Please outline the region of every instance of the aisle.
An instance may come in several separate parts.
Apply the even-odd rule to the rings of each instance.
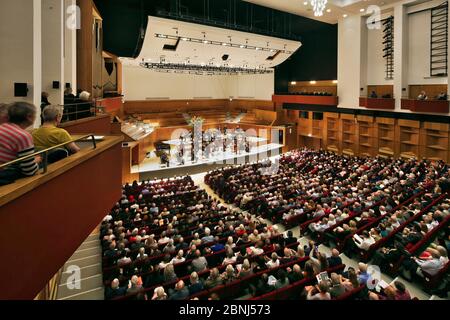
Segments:
[[[430,296],[418,287],[415,283],[411,283],[400,277],[395,278],[395,279],[383,273],[382,272],[381,277],[385,282],[390,283],[398,278],[406,287],[410,293],[412,297],[416,297],[421,300],[429,300]],[[204,181],[204,177],[206,176],[206,172],[198,174],[192,175],[191,176],[195,184],[204,189],[211,196],[215,198],[219,198],[221,202],[225,204],[229,208],[240,210],[239,208],[233,205],[228,204],[215,193]],[[307,245],[311,239],[309,237],[300,235],[300,228],[296,227],[286,230],[282,224],[277,224],[281,233],[290,230],[294,233],[292,234],[299,239],[301,245]],[[358,269],[358,261],[348,258],[345,254],[341,253],[340,256],[343,262],[346,266],[346,268],[351,267]],[[331,255],[331,248],[321,244],[319,247],[319,251],[326,253],[328,256]],[[266,223],[270,225],[274,224],[269,220],[265,219]],[[441,300],[441,299],[434,296],[432,297]]]

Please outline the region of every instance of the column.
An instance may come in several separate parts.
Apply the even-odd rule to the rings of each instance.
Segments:
[[[33,102],[37,108],[37,114],[34,127],[39,127],[41,122],[40,117],[40,108],[42,88],[41,77],[42,79],[42,31],[41,33],[42,15],[41,4],[40,0],[33,0],[33,66]]]
[[[399,4],[394,7],[394,98],[396,99],[395,110],[397,111],[401,111],[401,98],[408,98],[408,18],[405,5]]]
[[[64,38],[65,25],[64,12],[64,1],[58,0],[41,0],[42,8],[42,91],[49,93],[49,102],[53,104],[58,104],[62,105],[64,103],[63,98],[65,84],[64,61],[64,51],[65,47]],[[58,88],[54,87],[54,82],[59,84]]]
[[[64,51],[64,82],[70,84],[74,94],[76,94],[77,86],[77,40],[76,36],[77,30],[77,23],[80,19],[78,9],[76,6],[76,0],[64,0],[64,11],[66,24],[64,28],[64,42],[65,46]],[[65,83],[64,88],[65,90]]]
[[[339,107],[346,108],[355,108],[359,106],[360,83],[361,41],[361,17],[358,15],[353,15],[346,18],[340,18],[338,25],[338,85]]]

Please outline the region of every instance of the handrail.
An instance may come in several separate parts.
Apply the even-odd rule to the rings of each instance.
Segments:
[[[86,138],[92,138],[93,147],[95,150],[97,146],[96,143],[94,134],[89,134],[69,141],[40,151],[34,152],[33,154],[16,159],[6,163],[0,165],[0,170],[2,169],[21,162],[28,159],[36,157],[37,155],[44,154],[43,159],[43,173],[47,173],[48,163],[48,153],[53,150],[60,148],[72,143],[83,140],[86,140]]]

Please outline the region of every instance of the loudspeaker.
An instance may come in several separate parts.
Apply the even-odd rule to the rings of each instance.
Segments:
[[[14,83],[14,96],[17,97],[27,97],[28,90],[27,83]]]
[[[223,62],[224,61],[227,61],[229,59],[229,55],[228,54],[224,54],[222,57]]]
[[[58,81],[53,81],[53,85],[52,88],[55,89],[59,89],[60,87],[60,82]]]

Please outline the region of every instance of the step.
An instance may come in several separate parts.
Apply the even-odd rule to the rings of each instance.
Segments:
[[[66,267],[70,265],[75,265],[81,268],[82,268],[93,265],[99,263],[101,263],[102,260],[102,256],[98,254],[94,254],[96,255],[87,256],[82,258],[74,259],[69,260],[71,261],[66,262],[65,267]]]
[[[91,290],[99,288],[103,286],[102,275],[103,274],[99,274],[79,280],[80,285],[80,289],[69,289],[69,288],[66,283],[61,283],[58,287],[58,299],[71,296],[77,294]]]
[[[97,246],[93,247],[85,249],[79,249],[70,257],[68,261],[75,260],[81,258],[87,257],[88,256],[97,255],[101,256],[101,250],[100,246]]]
[[[81,277],[82,279],[97,275],[102,273],[102,270],[101,263],[97,263],[95,264],[83,267],[79,267],[81,268]],[[60,284],[62,284],[66,283],[67,279],[73,273],[68,272],[64,272],[71,266],[67,263],[64,268],[64,271],[61,276]]]
[[[85,292],[76,294],[62,298],[57,299],[59,300],[104,300],[104,289],[103,287],[99,287]]]
[[[90,235],[89,235],[87,239],[86,238],[85,243],[86,241],[99,240],[99,238],[100,234],[98,233],[94,233]]]
[[[99,247],[101,246],[100,242],[98,239],[96,240],[85,241],[77,250],[92,248]]]

